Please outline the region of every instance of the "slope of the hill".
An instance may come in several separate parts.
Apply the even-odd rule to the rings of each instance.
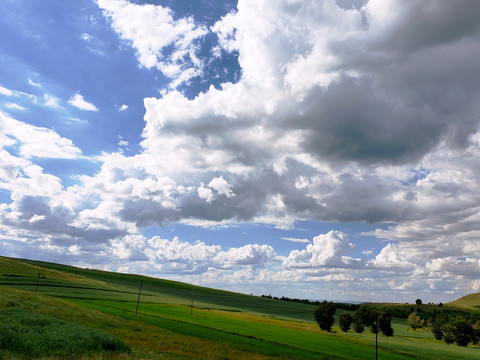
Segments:
[[[23,259],[10,259],[0,257],[0,260],[10,261],[16,267],[8,270],[9,276],[0,276],[0,284],[8,285],[23,290],[30,290],[36,287],[37,271],[46,275],[39,280],[38,292],[58,297],[73,299],[89,299],[113,301],[137,301],[140,284],[142,284],[141,303],[191,305],[193,299],[194,307],[208,309],[221,309],[233,311],[246,311],[269,316],[287,319],[314,322],[313,313],[315,306],[307,304],[273,301],[269,299],[226,291],[196,286],[184,283],[138,275],[117,273],[99,270],[78,268],[73,266]],[[95,284],[76,284],[71,288],[58,279],[56,274],[68,275],[75,279],[87,279]],[[22,277],[15,277],[16,273]]]
[[[480,293],[474,293],[462,297],[447,304],[448,305],[457,307],[464,308],[471,310],[479,310],[480,312]]]

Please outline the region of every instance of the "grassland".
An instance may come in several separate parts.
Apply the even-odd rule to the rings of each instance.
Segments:
[[[135,275],[114,273],[35,261],[0,258],[0,311],[9,311],[13,308],[55,318],[73,326],[80,326],[86,332],[95,331],[118,340],[127,345],[111,351],[100,349],[74,353],[69,358],[60,352],[50,354],[50,358],[139,359],[369,359],[375,358],[375,336],[371,334],[341,333],[336,326],[333,333],[322,332],[313,321],[313,305],[293,303],[194,286],[187,284]],[[379,337],[379,359],[480,359],[480,348],[451,346],[435,340],[428,332],[410,331],[404,319],[394,319],[395,338]],[[0,358],[16,358],[18,352],[0,349]],[[140,282],[142,288],[138,316],[136,310]],[[38,293],[34,293],[38,279]]]
[[[476,294],[471,294],[460,298],[452,302],[448,303],[448,305],[471,310],[480,310],[480,293],[474,293]]]

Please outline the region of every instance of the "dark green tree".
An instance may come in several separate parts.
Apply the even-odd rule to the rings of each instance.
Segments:
[[[328,302],[325,300],[318,306],[314,312],[314,316],[319,326],[322,330],[330,332],[332,327],[334,323],[334,317],[336,308],[333,302]]]
[[[379,315],[378,320],[378,325],[380,330],[385,336],[390,337],[388,336],[393,336],[394,332],[394,331],[391,325],[391,318],[392,320],[391,313],[388,311],[384,311]]]
[[[479,343],[480,339],[480,320],[479,320],[474,324],[472,326],[473,333],[472,338],[472,342],[475,346],[476,345]]]
[[[349,313],[342,313],[339,317],[339,323],[340,329],[344,332],[348,332],[348,331],[351,327],[353,320],[353,318],[351,314]]]
[[[443,333],[443,339],[447,344],[447,345],[451,344],[455,341],[455,337],[454,336],[455,330],[452,324],[448,323],[447,323],[443,325],[441,329]]]
[[[354,332],[361,333],[364,331],[365,326],[370,327],[373,333],[379,332],[378,331],[376,324],[377,311],[367,306],[361,306],[354,312],[353,323]]]
[[[364,327],[363,320],[361,316],[361,315],[356,312],[355,313],[353,317],[353,330],[357,333],[363,333],[364,331]]]
[[[416,299],[416,305],[418,306],[422,305],[422,300],[420,299]]]
[[[454,339],[457,345],[466,347],[473,339],[473,329],[471,323],[462,317],[458,317],[453,323],[454,333]]]
[[[442,320],[438,319],[436,320],[435,320],[432,326],[432,332],[436,340],[442,340],[442,339],[444,335],[442,328],[442,327],[444,324],[444,322]]]

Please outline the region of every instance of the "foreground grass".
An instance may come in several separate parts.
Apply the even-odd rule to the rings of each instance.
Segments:
[[[69,358],[107,351],[129,353],[131,348],[115,337],[94,329],[58,319],[54,317],[39,314],[30,310],[14,307],[0,310],[0,349],[10,353],[20,355],[26,358],[35,358],[43,356],[55,356],[65,358]]]

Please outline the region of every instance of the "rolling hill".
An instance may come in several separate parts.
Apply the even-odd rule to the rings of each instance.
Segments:
[[[454,301],[448,303],[447,305],[461,308],[465,308],[471,310],[480,310],[480,293],[474,293],[462,297]]]
[[[58,351],[41,355],[50,359],[76,358],[89,359],[331,359],[370,359],[375,357],[375,335],[370,333],[357,334],[353,332],[343,333],[335,325],[333,333],[321,332],[313,318],[314,305],[289,302],[218,290],[172,281],[131,274],[123,274],[38,261],[0,257],[0,316],[16,316],[22,319],[40,319],[30,327],[38,329],[43,337],[39,341],[35,332],[31,336],[38,343],[53,341],[51,348]],[[435,340],[429,332],[410,332],[404,319],[395,319],[393,324],[396,336],[387,338],[379,335],[379,359],[480,359],[479,346],[464,348],[449,346]],[[103,339],[98,350],[93,350],[97,343],[68,356],[61,352],[64,339],[57,340],[57,332],[43,332],[43,323],[53,324],[50,328],[72,328],[88,340]],[[12,342],[2,346],[0,335],[0,358],[13,358],[25,356],[25,350],[7,348]]]

